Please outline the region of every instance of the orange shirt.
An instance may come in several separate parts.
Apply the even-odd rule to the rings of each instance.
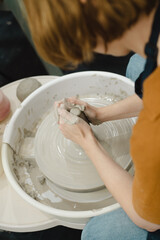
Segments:
[[[142,111],[140,112],[138,120],[134,127],[133,132],[131,139],[131,153],[135,167],[135,175],[133,183],[133,204],[136,211],[141,217],[151,222],[156,224],[160,224],[160,67],[159,67],[145,80],[143,88],[143,103],[144,107]]]

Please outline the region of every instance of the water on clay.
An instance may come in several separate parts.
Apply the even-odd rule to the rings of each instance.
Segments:
[[[64,138],[59,129],[55,119],[53,111],[51,111],[42,121],[39,126],[34,140],[35,142],[35,156],[30,157],[31,153],[24,157],[15,154],[13,165],[13,169],[19,183],[24,190],[33,198],[42,203],[58,209],[75,211],[82,210],[91,210],[97,208],[97,201],[99,209],[109,204],[109,201],[113,203],[113,200],[111,195],[105,187],[90,159],[86,156],[83,150],[79,146]],[[135,122],[134,117],[129,119],[126,119],[106,122],[98,126],[91,126],[95,134],[103,146],[113,159],[125,169],[129,169],[131,162],[131,158],[129,152],[129,141],[131,134],[132,128]],[[111,95],[100,97],[96,95],[90,95],[88,96],[82,96],[81,99],[95,106],[100,107],[115,103],[121,99],[119,96]],[[23,143],[22,146],[24,148]]]

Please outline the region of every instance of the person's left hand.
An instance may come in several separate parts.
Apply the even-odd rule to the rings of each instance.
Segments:
[[[60,109],[59,107],[58,111],[59,117],[60,115],[59,122],[59,127],[63,135],[68,139],[78,144],[83,148],[84,148],[89,139],[95,138],[94,137],[91,127],[90,126],[90,125],[80,118],[65,110],[66,109]]]

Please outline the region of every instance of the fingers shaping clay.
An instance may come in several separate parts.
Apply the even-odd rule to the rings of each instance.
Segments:
[[[22,101],[34,91],[41,86],[41,83],[34,78],[27,78],[22,81],[20,83],[17,88],[16,94],[18,99],[22,102]]]
[[[81,118],[89,124],[90,123],[86,116],[84,112],[85,108],[85,106],[76,104],[73,104],[67,101],[67,99],[63,99],[63,100],[59,108],[62,109],[64,109],[69,112],[76,116]],[[54,113],[57,123],[59,122],[59,116],[57,104],[54,109]],[[66,120],[64,121],[67,123],[75,124],[77,122],[77,118],[73,118],[71,122]]]
[[[81,108],[77,107],[73,107],[70,111],[70,113],[71,113],[81,118],[89,124],[89,121],[86,116],[84,112],[79,109]]]

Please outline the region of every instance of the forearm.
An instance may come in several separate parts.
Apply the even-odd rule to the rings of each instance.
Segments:
[[[89,142],[87,139],[87,142],[83,148],[88,156],[92,161],[107,188],[113,196],[125,211],[127,214],[135,224],[142,228],[146,229],[149,231],[153,231],[158,230],[160,226],[149,222],[140,217],[136,212],[133,207],[132,200],[132,187],[133,177],[127,172],[119,166],[116,162],[111,159],[109,155],[105,151],[96,139],[92,138],[91,138]]]
[[[138,116],[139,113],[143,107],[143,103],[141,99],[135,94],[131,96],[130,96],[125,99],[118,102],[114,104],[104,107],[98,109],[98,119],[102,122],[113,120],[121,119],[126,118],[134,117]]]

